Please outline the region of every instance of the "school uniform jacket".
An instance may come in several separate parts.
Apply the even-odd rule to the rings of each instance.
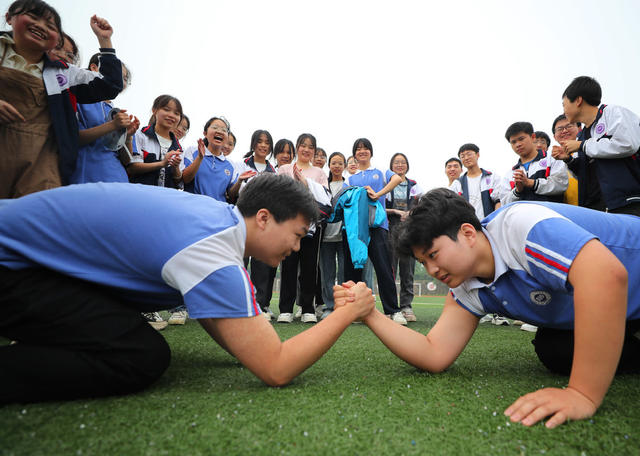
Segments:
[[[489,171],[485,170],[481,168],[480,192],[484,215],[485,217],[495,210],[495,203],[500,201],[500,189],[501,183],[498,177]],[[469,199],[468,172],[465,172],[461,177],[455,180],[449,188],[453,191],[464,197],[467,202]]]
[[[581,142],[577,160],[578,164],[579,198],[579,204],[583,205],[587,196],[587,189],[592,184],[588,170],[588,164],[591,159],[600,188],[601,193],[607,209],[616,209],[632,203],[640,203],[640,117],[624,107],[602,104],[599,109],[596,118],[590,127],[583,129],[578,138]]]
[[[139,162],[150,163],[161,161],[165,157],[161,153],[161,147],[154,129],[155,124],[151,124],[136,132],[135,137],[138,153],[134,153],[131,163]],[[173,188],[181,188],[183,185],[182,181],[176,183],[173,177],[173,173],[171,165],[166,167],[150,172],[133,176],[131,180],[134,183],[140,183],[150,185]],[[176,137],[170,131],[170,135],[172,143],[168,151],[172,151],[176,150],[182,153],[182,149]]]
[[[535,201],[547,201],[562,202],[564,193],[568,187],[568,174],[566,165],[563,161],[554,159],[544,151],[538,150],[537,156],[529,164],[528,171],[519,159],[512,171],[520,169],[524,170],[529,178],[534,180],[534,185],[530,188],[526,188],[521,192],[517,191],[512,176],[501,198],[501,203],[504,205],[514,201],[522,200]]]
[[[52,127],[58,148],[59,160],[59,167],[63,185],[68,184],[76,164],[78,149],[78,134],[77,103],[94,103],[115,98],[122,90],[123,86],[121,63],[115,54],[115,50],[111,48],[100,48],[99,65],[99,74],[61,61],[52,61],[45,54],[42,77],[47,95]]]

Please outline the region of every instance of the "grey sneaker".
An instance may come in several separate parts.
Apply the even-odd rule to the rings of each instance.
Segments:
[[[510,325],[510,323],[506,318],[496,315],[495,315],[492,322],[495,325],[502,326],[506,326]]]
[[[493,322],[493,316],[492,314],[488,314],[479,319],[479,322],[480,324],[485,323],[489,323]]]
[[[297,312],[296,310],[294,318],[298,319],[301,318],[302,314],[302,308],[300,307],[298,307]]]
[[[188,315],[186,310],[181,310],[172,313],[168,320],[168,324],[171,325],[183,325],[187,322],[186,321]]]
[[[407,322],[413,322],[417,321],[417,319],[411,307],[402,307],[401,311]]]
[[[279,323],[292,323],[293,321],[293,314],[291,313],[282,313],[278,316],[277,321]]]
[[[301,316],[301,322],[304,323],[317,323],[317,318],[315,313],[303,313]]]
[[[403,315],[402,312],[397,312],[393,314],[390,317],[393,321],[401,325],[405,326],[407,325],[407,321]]]

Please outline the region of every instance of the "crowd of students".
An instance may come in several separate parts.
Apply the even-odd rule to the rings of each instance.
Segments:
[[[184,149],[180,143],[191,126],[178,98],[166,94],[154,99],[148,126],[111,102],[131,81],[131,72],[117,58],[111,44],[112,28],[104,18],[90,18],[100,49],[84,70],[77,67],[77,44],[63,32],[57,12],[41,0],[17,0],[5,15],[13,31],[0,34],[0,162],[3,223],[0,227],[0,300],[13,317],[0,323],[1,335],[17,340],[17,347],[2,347],[0,402],[120,394],[144,388],[164,372],[170,359],[166,342],[140,318],[139,311],[171,309],[170,323],[185,323],[188,308],[212,337],[269,385],[284,385],[318,359],[353,320],[361,320],[400,358],[427,371],[442,371],[458,357],[482,318],[503,325],[506,316],[540,326],[535,340],[538,357],[551,371],[572,373],[567,390],[545,389],[521,397],[504,413],[528,426],[551,414],[548,427],[594,414],[616,372],[637,371],[640,357],[637,239],[640,211],[640,117],[623,107],[601,104],[601,87],[592,77],[576,77],[563,94],[563,112],[551,124],[555,144],[549,153],[550,137],[524,121],[508,126],[505,136],[519,160],[503,177],[479,167],[480,147],[468,142],[444,165],[449,187],[424,193],[417,182],[409,178],[409,157],[396,152],[385,171],[372,166],[374,147],[368,138],[355,139],[349,158],[337,151],[327,155],[310,133],[275,142],[268,130],[255,130],[243,161],[228,159],[237,142],[227,119],[217,116],[206,121],[197,145]],[[412,310],[414,257],[434,277],[451,287],[441,317],[426,337],[402,326],[416,318]],[[291,323],[297,301],[302,323],[323,322],[283,343],[262,316],[271,321],[270,303],[277,266],[282,268],[278,322]],[[376,312],[371,294],[372,270],[376,273],[383,312]],[[153,311],[145,316],[156,330],[168,324]],[[136,242],[129,241],[130,223],[137,227]],[[390,249],[390,229],[399,248]],[[395,274],[400,276],[400,298],[396,290]],[[68,366],[59,371],[46,363]],[[168,221],[174,212],[182,217]]]
[[[375,270],[384,311],[395,321],[403,325],[416,319],[412,310],[414,259],[405,256],[397,257],[389,243],[389,234],[405,217],[423,192],[417,181],[408,178],[409,158],[400,152],[393,155],[386,171],[372,167],[373,146],[367,138],[357,138],[348,160],[340,151],[327,156],[312,134],[301,134],[295,144],[286,137],[275,142],[267,130],[256,130],[251,137],[250,150],[239,162],[229,159],[237,141],[225,117],[213,117],[206,122],[197,145],[183,148],[180,142],[192,127],[179,99],[170,95],[160,95],[153,101],[148,126],[141,127],[140,121],[110,101],[132,81],[128,67],[117,59],[110,40],[113,31],[106,20],[93,16],[90,24],[99,41],[100,53],[91,56],[86,71],[77,67],[78,47],[72,38],[61,31],[60,20],[44,2],[24,0],[14,2],[6,15],[13,31],[0,34],[3,97],[0,101],[1,138],[11,152],[0,158],[6,178],[0,189],[0,198],[13,198],[62,185],[96,182],[130,182],[183,190],[234,203],[245,184],[259,173],[282,173],[311,187],[319,205],[328,207],[324,218],[312,228],[299,250],[282,261],[278,322],[291,322],[294,318],[294,302],[300,307],[296,316],[309,324],[333,311],[332,285],[351,279],[363,280],[373,289],[373,274]],[[577,78],[564,96],[568,115],[560,114],[551,125],[557,143],[549,154],[550,137],[527,122],[515,122],[504,135],[519,158],[509,174],[502,177],[479,166],[480,148],[472,143],[464,144],[444,166],[450,189],[472,203],[480,220],[504,204],[520,200],[569,202],[600,210],[639,213],[640,203],[633,192],[639,178],[635,175],[633,141],[624,152],[607,150],[598,143],[597,156],[586,157],[575,138],[596,135],[607,137],[613,132],[581,131],[581,125],[603,117],[620,129],[626,128],[633,135],[634,114],[624,108],[600,106],[600,87],[593,78]],[[367,253],[349,245],[350,227],[345,225],[345,219],[327,224],[333,202],[350,186],[364,188],[371,202],[378,200],[381,222],[375,225],[372,215],[367,233],[356,233],[367,238]],[[250,269],[257,300],[268,320],[273,319],[270,303],[276,270],[253,258],[246,258],[245,265]],[[188,316],[182,306],[172,311],[168,323],[183,324]],[[155,312],[146,316],[154,327],[161,329],[168,324]],[[482,319],[500,325],[509,322],[497,314]],[[32,91],[44,102],[31,105],[25,102]],[[395,276],[400,276],[400,300],[395,291]],[[348,216],[349,224],[358,223],[356,218]],[[583,183],[577,191],[576,176]]]

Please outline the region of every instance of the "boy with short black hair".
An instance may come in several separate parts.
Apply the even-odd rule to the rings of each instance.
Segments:
[[[452,157],[445,162],[445,173],[448,179],[449,187],[455,180],[459,178],[462,172],[462,163],[460,159],[455,157]]]
[[[0,308],[5,316],[0,322],[0,335],[18,343],[0,348],[0,403],[27,402],[125,394],[144,389],[163,374],[170,362],[170,349],[162,336],[147,324],[139,312],[169,309],[184,302],[191,317],[198,320],[211,337],[265,383],[276,386],[286,384],[322,356],[351,322],[366,315],[376,304],[364,284],[355,285],[349,305],[334,312],[314,327],[282,343],[272,326],[263,318],[242,258],[250,255],[274,267],[299,246],[319,210],[307,187],[291,178],[264,173],[247,184],[235,207],[208,197],[158,187],[126,184],[88,184],[65,187],[3,202],[0,206]],[[142,236],[130,232],[133,225]]]
[[[507,129],[505,137],[510,144],[513,150],[520,158],[512,170],[512,177],[503,193],[501,201],[503,205],[520,200],[543,201],[562,201],[563,195],[568,186],[568,179],[566,165],[561,161],[555,160],[545,152],[537,148],[535,144],[536,137],[532,124],[528,122],[516,122]]]
[[[551,142],[550,137],[543,131],[535,131],[534,133],[536,138],[534,142],[537,148],[543,150],[543,152],[547,152]]]
[[[363,321],[392,352],[414,366],[432,372],[442,372],[454,362],[471,338],[483,313],[497,312],[540,326],[535,343],[538,356],[545,365],[555,371],[571,371],[567,389],[545,388],[521,397],[504,411],[511,420],[529,426],[547,417],[546,427],[552,428],[568,420],[583,419],[593,415],[600,405],[616,371],[640,372],[640,287],[632,286],[640,281],[640,266],[637,253],[640,248],[640,236],[629,237],[627,233],[640,231],[640,218],[593,211],[575,206],[546,202],[520,202],[501,208],[480,222],[473,208],[461,197],[446,189],[435,189],[424,195],[401,228],[398,241],[399,251],[412,253],[431,275],[451,287],[441,315],[426,337],[412,330],[394,325],[376,310],[366,316]],[[336,307],[346,291],[346,287],[335,291]],[[564,332],[560,337],[542,331],[548,328]]]
[[[582,76],[574,79],[563,93],[562,102],[565,115],[569,122],[583,122],[585,126],[578,139],[567,139],[562,145],[565,153],[559,157],[568,160],[578,169],[578,189],[580,205],[590,206],[598,203],[593,197],[597,195],[596,180],[607,212],[627,213],[640,216],[640,117],[628,109],[619,106],[600,104],[602,91],[599,83],[591,77]]]

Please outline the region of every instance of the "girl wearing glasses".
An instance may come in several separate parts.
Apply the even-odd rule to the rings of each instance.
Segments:
[[[219,201],[226,202],[228,192],[235,182],[233,165],[223,153],[222,149],[228,138],[229,128],[228,122],[223,117],[212,117],[204,125],[203,134],[204,138],[198,139],[197,147],[191,147],[185,152],[184,161],[183,180],[186,191],[209,196]]]

